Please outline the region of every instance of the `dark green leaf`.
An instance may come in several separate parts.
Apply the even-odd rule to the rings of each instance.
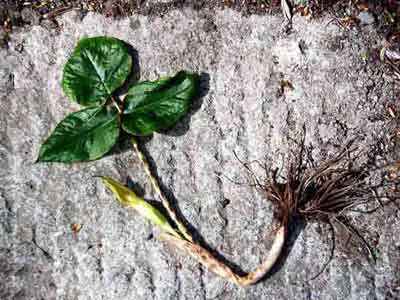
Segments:
[[[107,37],[95,37],[91,38],[85,38],[80,40],[72,55],[65,65],[62,82],[63,90],[68,97],[82,105],[87,106],[99,105],[105,102],[116,89],[122,85],[127,78],[131,70],[132,60],[124,43],[118,39]]]
[[[44,142],[40,149],[38,161],[47,162],[70,162],[94,160],[99,158],[109,151],[116,142],[119,135],[119,115],[115,109],[110,110],[106,107],[96,107],[94,108],[87,108],[69,115],[57,125],[50,137]]]
[[[182,71],[178,73],[173,77],[169,78],[165,78],[151,82],[142,82],[130,88],[125,99],[125,107],[122,124],[124,130],[135,135],[148,135],[156,131],[169,128],[175,124],[180,118],[186,114],[190,106],[191,99],[196,95],[198,79],[197,75]]]

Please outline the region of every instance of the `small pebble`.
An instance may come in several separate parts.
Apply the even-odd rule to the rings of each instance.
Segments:
[[[370,25],[374,23],[375,22],[375,18],[374,17],[371,13],[366,11],[363,11],[359,13],[358,18],[360,20],[360,24],[363,25]]]

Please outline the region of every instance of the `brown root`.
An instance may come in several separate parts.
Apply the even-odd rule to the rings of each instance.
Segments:
[[[276,171],[273,173],[272,180],[266,183],[263,187],[267,197],[270,201],[276,205],[276,214],[281,223],[287,225],[292,217],[301,216],[307,219],[323,219],[339,217],[350,209],[370,201],[376,198],[371,192],[371,188],[366,180],[369,174],[365,168],[353,169],[346,155],[356,150],[345,150],[335,158],[326,162],[319,167],[307,172],[299,173],[299,167],[293,164],[288,167],[286,183],[278,183],[276,176]]]
[[[388,187],[396,187],[398,182],[385,180],[376,186],[372,186],[369,180],[374,171],[383,171],[383,168],[374,168],[368,165],[363,165],[356,168],[352,165],[361,152],[349,144],[339,155],[317,167],[307,171],[301,172],[302,166],[298,164],[290,164],[284,182],[278,182],[276,175],[277,171],[273,172],[272,179],[262,186],[262,191],[266,193],[266,197],[275,205],[275,214],[277,218],[287,228],[292,218],[298,217],[308,220],[327,223],[332,233],[332,241],[333,247],[329,260],[333,258],[335,239],[335,231],[334,224],[344,227],[349,234],[356,237],[368,252],[371,258],[375,259],[374,251],[347,215],[348,212],[371,213],[394,200],[384,195],[379,195],[375,190],[381,188],[385,191],[389,191]],[[373,209],[361,210],[360,208],[370,207],[375,204]],[[329,264],[325,264],[322,271],[317,274],[316,278]],[[384,202],[383,199],[389,200]]]
[[[239,276],[227,265],[216,258],[205,248],[199,245],[176,237],[169,234],[164,234],[160,235],[160,238],[177,248],[183,250],[211,271],[221,277],[226,279],[231,282],[244,287],[257,283],[260,280],[272,269],[279,257],[284,246],[286,234],[286,230],[284,226],[281,226],[277,231],[273,244],[264,262],[253,271],[244,276]]]

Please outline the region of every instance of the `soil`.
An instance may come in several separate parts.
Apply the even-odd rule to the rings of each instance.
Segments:
[[[50,26],[57,27],[57,17],[71,10],[78,10],[83,16],[89,12],[97,12],[108,17],[117,18],[129,16],[135,13],[153,16],[162,16],[171,10],[189,7],[199,10],[205,9],[209,10],[229,8],[239,11],[246,15],[255,14],[280,14],[280,0],[108,0],[104,1],[96,0],[42,0],[36,1],[6,0],[0,3],[0,39],[14,28],[42,23],[46,27]],[[292,0],[293,12],[310,17],[318,17],[325,13],[329,13],[336,18],[354,18],[354,22],[358,23],[357,15],[364,10],[372,15],[379,30],[386,34],[390,34],[399,30],[399,22],[400,8],[399,1],[388,0],[378,1],[354,1],[332,0],[317,1],[313,0]]]

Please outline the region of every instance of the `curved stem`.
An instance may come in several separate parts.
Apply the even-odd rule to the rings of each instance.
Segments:
[[[167,199],[164,195],[161,189],[157,179],[152,173],[150,166],[145,156],[139,148],[138,144],[135,138],[132,138],[132,143],[137,154],[143,165],[145,171],[151,183],[153,188],[158,195],[172,220],[175,222],[179,230],[185,239],[180,238],[167,233],[162,233],[159,237],[163,240],[186,252],[211,271],[220,276],[240,286],[248,286],[256,283],[266,275],[270,271],[277,261],[282,251],[286,238],[286,228],[283,224],[278,230],[271,248],[264,262],[253,271],[244,276],[239,276],[227,265],[216,258],[206,249],[200,245],[194,243],[191,236],[182,222],[180,222],[175,212]]]
[[[270,271],[277,261],[282,251],[286,238],[286,226],[281,226],[277,232],[272,246],[266,258],[262,264],[253,271],[244,276],[239,276],[228,266],[214,257],[209,251],[199,245],[180,239],[166,233],[160,234],[160,239],[164,240],[187,253],[214,273],[240,286],[248,286],[256,283],[266,275]]]
[[[120,108],[118,103],[116,99],[112,96],[111,95],[111,100],[113,104],[116,108],[119,114],[123,113],[122,112],[121,108]]]
[[[150,166],[145,156],[140,149],[136,140],[133,136],[131,140],[134,148],[137,154],[143,165],[145,171],[149,179],[154,190],[158,195],[163,205],[167,211],[172,220],[174,221],[178,228],[180,232],[184,237],[187,241],[193,242],[193,238],[186,228],[184,224],[180,221],[176,213],[172,207],[168,199],[166,198],[161,189],[158,181],[156,177],[152,173]]]

